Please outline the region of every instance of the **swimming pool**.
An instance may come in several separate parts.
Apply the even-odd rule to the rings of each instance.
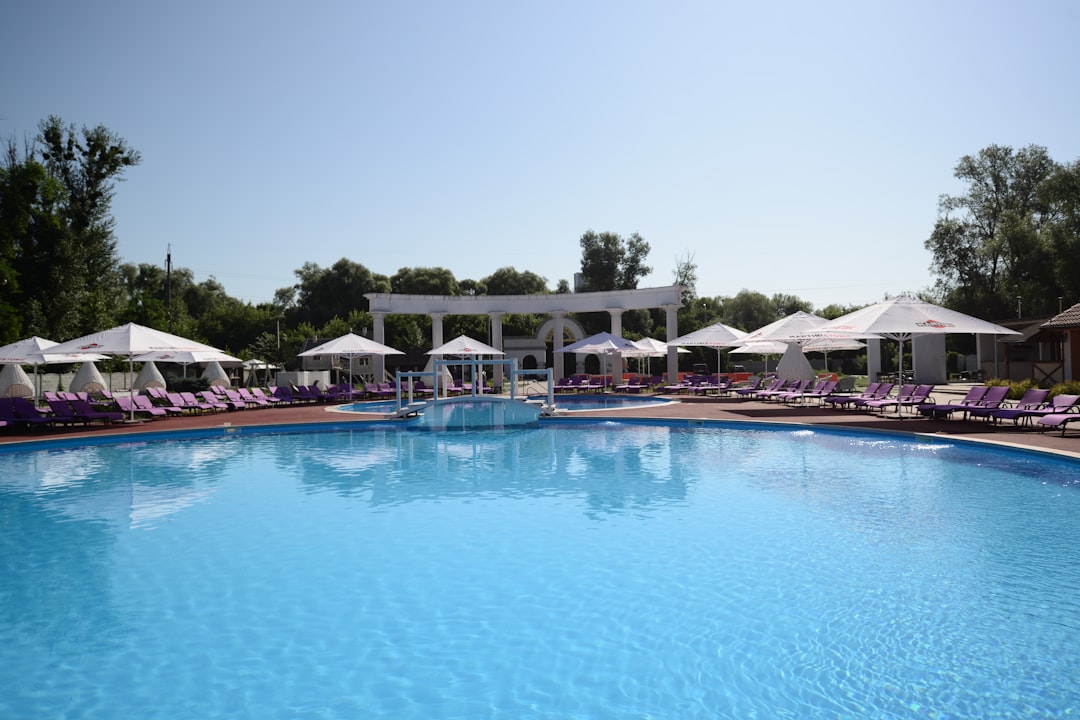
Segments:
[[[107,718],[385,718],[1056,717],[1080,711],[1080,474],[1077,463],[1033,454],[832,430],[740,428],[711,424],[554,420],[536,428],[445,433],[408,432],[383,422],[334,432],[233,432],[174,440],[0,451],[0,716]]]
[[[643,396],[599,394],[565,395],[555,395],[556,407],[571,411],[582,411],[637,407],[666,404],[672,402],[670,399]],[[359,412],[383,414],[392,412],[397,409],[396,400],[368,401],[341,405],[337,409],[349,412]],[[546,401],[546,396],[533,395],[527,399],[535,402]]]

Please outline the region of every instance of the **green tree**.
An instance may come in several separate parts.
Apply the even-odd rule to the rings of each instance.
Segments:
[[[694,260],[694,253],[688,253],[686,257],[677,259],[674,274],[674,284],[682,286],[681,300],[684,307],[690,306],[697,300],[696,287],[698,276],[698,267]]]
[[[932,271],[937,276],[936,287],[943,301],[949,306],[972,314],[999,317],[1009,315],[1018,295],[1045,295],[1038,287],[1046,256],[1039,242],[1042,225],[1050,216],[1045,194],[1039,188],[1059,169],[1043,147],[1031,145],[1018,151],[1008,147],[994,145],[981,150],[976,156],[963,156],[953,174],[968,186],[963,195],[942,195],[939,201],[939,217],[925,247],[933,253]]]
[[[722,315],[722,321],[727,325],[746,331],[752,331],[779,319],[776,309],[771,300],[762,293],[743,289],[733,297],[725,300],[723,304]]]
[[[38,140],[41,160],[50,176],[58,182],[65,192],[59,215],[65,235],[56,248],[61,254],[47,258],[50,265],[65,267],[64,311],[72,318],[68,333],[80,334],[105,327],[114,320],[119,309],[120,287],[114,230],[116,223],[110,212],[115,185],[127,168],[140,164],[141,158],[124,140],[102,125],[77,130],[74,124],[66,126],[60,118],[51,116],[40,124]]]
[[[812,303],[803,300],[794,295],[779,293],[773,295],[771,299],[771,303],[778,318],[782,318],[800,311],[807,313],[812,314],[814,309]]]
[[[390,278],[391,292],[400,294],[437,295],[454,296],[460,294],[457,281],[450,270],[443,268],[401,268]]]
[[[582,249],[581,270],[585,290],[590,292],[615,290],[636,289],[639,280],[652,272],[652,268],[644,264],[650,249],[649,244],[636,232],[624,240],[619,234],[609,232],[597,233],[589,229],[579,240]]]
[[[505,267],[497,270],[489,276],[479,281],[485,286],[487,295],[516,295],[545,294],[549,292],[546,279],[529,271],[520,272],[512,267]]]
[[[298,277],[296,301],[287,314],[291,323],[307,322],[317,327],[324,325],[335,317],[347,318],[351,312],[367,310],[366,293],[391,291],[388,279],[373,273],[361,264],[342,258],[326,269],[310,261],[294,272]],[[283,291],[279,290],[281,297],[275,296],[275,301],[286,300]]]
[[[1051,312],[1056,312],[1058,305],[1070,306],[1080,300],[1080,160],[1058,168],[1042,187],[1043,199],[1052,210],[1052,218],[1042,229],[1042,242],[1047,251],[1050,271],[1046,289],[1046,301],[1051,304]],[[1055,304],[1058,297],[1062,300]]]

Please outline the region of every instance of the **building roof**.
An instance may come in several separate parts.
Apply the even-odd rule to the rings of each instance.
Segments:
[[[1043,328],[1071,328],[1080,327],[1080,303],[1077,303],[1051,319],[1042,325]]]

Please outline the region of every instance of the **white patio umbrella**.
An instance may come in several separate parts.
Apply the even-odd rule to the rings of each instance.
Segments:
[[[481,342],[465,335],[461,335],[425,353],[432,356],[454,356],[475,358],[482,355],[502,356],[506,353],[494,347]],[[473,381],[473,392],[476,393],[477,382],[474,376]],[[472,370],[475,374],[475,366]],[[429,362],[429,366],[434,364]]]
[[[216,349],[207,350],[159,350],[141,354],[135,357],[134,361],[147,362],[168,362],[182,365],[185,378],[187,365],[214,362],[229,364],[238,364],[242,362],[240,359]]]
[[[729,351],[729,356],[734,355],[762,355],[765,360],[765,372],[769,373],[768,356],[773,355],[783,355],[787,349],[787,344],[777,341],[758,341],[734,347]]]
[[[143,365],[132,386],[139,389],[155,388],[162,389],[166,387],[166,383],[164,377],[153,361],[146,361]]]
[[[103,377],[93,361],[83,362],[69,385],[72,392],[99,392],[105,389],[106,383]]]
[[[40,394],[40,378],[38,374],[39,365],[56,364],[64,364],[107,359],[107,355],[92,353],[75,354],[71,353],[56,353],[51,350],[59,343],[50,340],[34,336],[0,347],[0,364],[7,364],[12,363],[32,366],[34,374],[34,392],[35,400]]]
[[[375,355],[382,356],[405,353],[394,348],[353,333],[348,333],[300,353],[299,356],[310,356],[327,355],[341,357],[347,357],[349,361],[349,372],[350,382],[353,375],[353,359],[360,356]]]
[[[129,363],[129,371],[134,377],[134,356],[158,350],[218,350],[211,346],[189,339],[133,323],[129,323],[58,344],[48,349],[53,353],[85,353],[89,352],[126,357]],[[129,418],[134,423],[134,405]]]
[[[910,296],[902,295],[874,304],[827,322],[800,336],[804,340],[843,337],[855,338],[882,337],[897,340],[899,346],[898,361],[898,377],[903,378],[903,342],[922,335],[959,333],[972,334],[1013,335],[1019,332],[971,316],[926,302]]]
[[[19,363],[5,364],[0,372],[0,397],[31,397],[35,391],[34,384]]]
[[[500,356],[505,355],[502,351],[465,335],[460,335],[452,340],[425,353],[431,355],[475,356],[480,355],[495,355]]]
[[[258,373],[261,369],[264,373],[263,381],[264,385],[270,385],[270,371],[281,369],[281,366],[261,359],[254,358],[242,362],[243,371],[247,377],[246,384],[249,385],[258,384],[259,380]]]
[[[647,372],[651,372],[651,357],[664,357],[667,355],[668,343],[649,337],[638,340],[632,341],[638,350],[624,350],[619,353],[625,358],[645,358],[647,365]],[[680,348],[676,351],[686,353],[690,351]]]
[[[630,340],[605,331],[585,338],[562,348],[556,352],[568,353],[595,354],[599,356],[603,362],[602,371],[606,369],[607,356],[625,351],[634,351],[640,349]],[[603,375],[606,384],[606,371]]]
[[[720,354],[722,349],[740,345],[747,335],[744,331],[720,323],[708,326],[669,341],[667,345],[709,347],[715,347],[717,351],[718,370],[720,366]]]

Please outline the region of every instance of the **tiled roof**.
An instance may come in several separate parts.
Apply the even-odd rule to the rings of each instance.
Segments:
[[[1052,318],[1041,326],[1044,328],[1067,328],[1080,327],[1080,302]]]

